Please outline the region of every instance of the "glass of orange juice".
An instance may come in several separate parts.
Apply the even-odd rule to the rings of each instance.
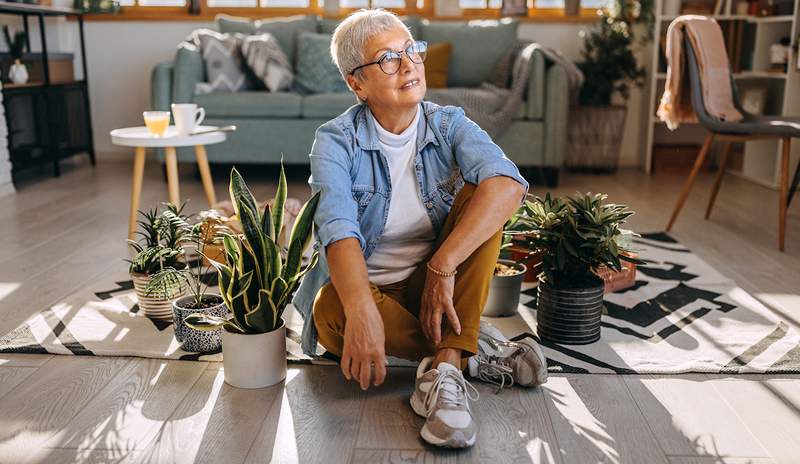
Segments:
[[[170,116],[170,112],[166,111],[145,111],[143,114],[144,121],[147,128],[151,134],[157,137],[163,136],[169,126]]]

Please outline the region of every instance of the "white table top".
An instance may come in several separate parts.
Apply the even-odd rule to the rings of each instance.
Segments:
[[[222,142],[226,140],[226,132],[214,132],[197,135],[178,136],[176,126],[169,126],[166,131],[164,136],[158,137],[152,136],[145,126],[138,126],[125,128],[115,129],[110,132],[111,139],[113,144],[122,146],[139,147],[177,147],[214,144]],[[217,126],[198,126],[195,131],[211,130]]]

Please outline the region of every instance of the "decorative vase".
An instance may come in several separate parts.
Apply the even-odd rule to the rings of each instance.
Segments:
[[[490,284],[487,300],[482,313],[483,316],[492,317],[504,317],[516,314],[520,298],[521,286],[527,270],[526,266],[522,264],[518,264],[511,260],[502,259],[498,259],[498,263],[504,264],[512,268],[516,268],[519,272],[513,275],[493,275]]]
[[[28,80],[29,76],[26,65],[22,64],[20,59],[15,59],[14,63],[10,68],[9,73],[9,77],[14,84],[25,84]]]
[[[601,319],[603,304],[604,287],[602,279],[597,278],[597,285],[586,288],[556,289],[549,285],[545,279],[541,279],[538,287],[537,310],[537,329],[539,337],[545,341],[566,345],[579,345],[592,343],[599,340],[601,332]]]
[[[174,327],[176,340],[180,343],[183,350],[189,352],[210,352],[220,350],[222,328],[212,331],[201,331],[193,329],[185,324],[184,319],[191,314],[201,314],[223,318],[228,315],[228,309],[220,295],[206,295],[205,298],[214,298],[218,303],[211,307],[198,309],[187,307],[190,303],[194,301],[194,296],[190,295],[175,300],[172,304]]]
[[[281,318],[280,327],[270,332],[259,334],[239,334],[223,329],[222,334],[223,362],[225,382],[234,387],[250,389],[267,387],[279,383],[285,379],[287,367],[286,356],[285,323]]]
[[[565,4],[564,8],[566,16],[578,16],[580,13],[580,0],[565,0]]]
[[[172,302],[185,294],[186,290],[186,286],[182,285],[178,288],[173,289],[166,295],[154,293],[148,294],[145,290],[151,278],[149,274],[132,273],[131,277],[133,281],[139,308],[145,316],[153,319],[172,320],[173,315],[172,310]]]
[[[626,106],[581,106],[570,111],[567,141],[568,146],[565,164],[568,170],[593,173],[610,173],[617,170],[621,149],[622,135],[624,131],[627,110]]]

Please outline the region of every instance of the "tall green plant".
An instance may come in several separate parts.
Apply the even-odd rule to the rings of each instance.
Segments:
[[[585,77],[579,96],[579,104],[590,106],[609,106],[616,92],[626,101],[630,94],[630,85],[642,87],[647,72],[638,63],[632,47],[635,43],[634,24],[643,23],[647,32],[643,38],[645,42],[651,40],[654,19],[653,0],[612,0],[607,7],[597,10],[601,20],[594,30],[581,32],[584,43],[581,53],[583,59],[578,65]]]
[[[557,288],[584,287],[594,285],[598,278],[594,273],[603,265],[617,271],[621,270],[621,260],[638,263],[642,262],[625,254],[630,239],[633,233],[620,228],[633,213],[624,205],[602,203],[608,197],[603,194],[589,194],[577,193],[574,197],[554,198],[548,194],[543,198],[535,196],[531,199],[527,199],[512,219],[513,223],[506,228],[506,235],[510,236],[512,241],[533,252],[542,253],[542,273],[549,284]]]
[[[231,201],[242,225],[243,236],[225,235],[223,241],[225,252],[225,263],[212,262],[218,272],[221,295],[232,314],[226,318],[196,314],[188,316],[185,321],[189,326],[199,330],[212,330],[222,327],[234,333],[247,334],[265,333],[277,329],[281,323],[281,316],[304,275],[316,264],[318,254],[314,252],[310,261],[306,266],[302,266],[302,255],[311,242],[313,227],[313,219],[319,200],[319,193],[315,194],[301,209],[290,235],[288,247],[284,254],[277,243],[284,219],[284,209],[287,191],[284,169],[282,165],[274,203],[261,213],[253,196],[236,168],[231,171],[229,190]]]

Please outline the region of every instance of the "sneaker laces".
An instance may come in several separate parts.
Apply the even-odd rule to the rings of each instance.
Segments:
[[[510,387],[514,385],[513,371],[513,364],[518,356],[523,355],[530,349],[525,345],[509,341],[503,341],[497,340],[492,337],[486,337],[482,339],[491,344],[497,350],[501,345],[515,349],[511,354],[505,356],[501,356],[486,354],[478,354],[474,356],[478,364],[477,369],[477,378],[485,382],[493,384],[498,386],[496,393],[506,387]]]
[[[456,406],[462,406],[466,404],[467,411],[470,411],[470,406],[468,400],[477,401],[479,397],[479,393],[476,388],[467,381],[459,371],[453,370],[440,371],[431,388],[426,395],[425,403],[426,414],[430,414],[434,406],[440,398],[444,404]]]

